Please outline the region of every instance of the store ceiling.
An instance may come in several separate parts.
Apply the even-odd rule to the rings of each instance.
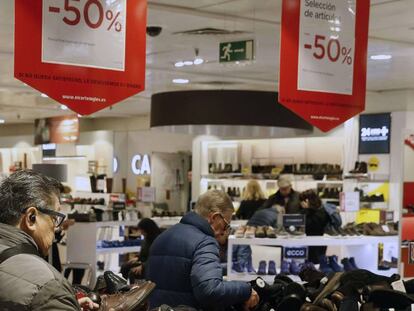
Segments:
[[[93,115],[93,117],[125,117],[148,114],[150,110],[150,98],[152,94],[164,91],[191,89],[241,89],[275,91],[277,87],[279,64],[279,43],[281,0],[149,0],[148,24],[164,27],[161,35],[155,38],[147,37],[147,87],[146,91],[115,106]],[[414,89],[414,0],[371,0],[371,10],[369,55],[380,54],[391,54],[393,58],[387,61],[377,61],[369,60],[368,87],[369,91],[382,91],[408,89]],[[13,50],[14,0],[0,0],[0,118],[4,118],[8,123],[29,122],[35,118],[69,113],[61,110],[60,105],[48,98],[41,97],[39,93],[13,78]],[[224,40],[255,38],[257,45],[256,62],[246,65],[229,65],[225,66],[218,64],[218,43]],[[176,33],[200,28],[216,28],[229,31],[242,31],[240,35],[189,35]],[[195,59],[195,48],[199,49],[201,57],[209,62],[199,66],[175,68],[173,64],[177,61]],[[189,85],[176,85],[171,82],[176,78],[190,79]]]

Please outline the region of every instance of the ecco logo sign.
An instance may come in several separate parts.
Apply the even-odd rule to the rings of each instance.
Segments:
[[[136,154],[132,159],[131,164],[132,172],[136,175],[150,175],[151,173],[151,169],[149,155],[145,154],[143,156],[139,154]]]
[[[390,131],[388,127],[384,126],[381,128],[362,128],[361,131],[361,140],[364,141],[387,141]]]
[[[305,259],[307,258],[307,254],[308,250],[305,246],[305,248],[284,248],[284,258],[287,259]]]

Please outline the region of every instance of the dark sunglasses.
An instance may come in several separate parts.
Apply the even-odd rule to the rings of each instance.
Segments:
[[[53,221],[56,228],[59,228],[65,220],[66,216],[65,214],[57,212],[53,210],[48,209],[39,207],[35,207],[38,211],[51,217]],[[23,212],[23,213],[27,211],[28,208],[26,208]]]

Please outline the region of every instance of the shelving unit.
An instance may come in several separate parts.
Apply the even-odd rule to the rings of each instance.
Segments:
[[[89,264],[92,268],[92,275],[91,279],[95,281],[97,274],[97,262],[103,255],[105,264],[105,270],[109,270],[118,273],[119,271],[119,255],[123,254],[139,252],[141,248],[140,246],[128,247],[106,248],[97,248],[98,229],[99,230],[106,227],[111,227],[115,229],[114,232],[119,232],[112,237],[113,240],[118,240],[123,238],[119,235],[120,227],[136,226],[138,222],[136,221],[114,221],[110,222],[75,223],[74,226],[69,229],[67,235],[67,263],[76,263]]]
[[[339,256],[339,258],[350,257],[355,257],[359,268],[366,269],[375,273],[389,276],[397,272],[397,268],[384,271],[379,271],[377,266],[378,260],[378,243],[382,243],[398,247],[399,240],[399,236],[386,236],[382,237],[372,236],[346,237],[334,237],[316,236],[296,238],[289,238],[285,239],[279,238],[274,239],[266,238],[263,239],[255,238],[250,239],[246,238],[237,238],[230,236],[228,246],[228,280],[235,280],[250,281],[259,275],[243,273],[236,273],[231,270],[232,264],[232,254],[233,246],[238,245],[249,245],[253,247],[258,246],[269,246],[269,252],[275,253],[272,260],[280,262],[276,257],[280,252],[277,248],[287,247],[328,246],[328,253],[332,252]],[[267,281],[272,281],[275,276],[261,276]],[[255,253],[253,249],[252,256],[254,257]],[[253,262],[257,261],[253,257]],[[281,270],[277,269],[278,273]]]

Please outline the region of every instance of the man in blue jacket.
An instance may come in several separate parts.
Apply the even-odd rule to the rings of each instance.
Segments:
[[[212,190],[201,195],[195,207],[195,211],[188,214],[182,218],[181,222],[163,233],[154,241],[150,251],[147,274],[148,279],[155,282],[157,286],[150,299],[151,308],[165,304],[175,307],[181,305],[207,310],[220,310],[235,305],[244,304],[245,308],[252,309],[259,303],[259,297],[247,282],[223,282],[222,269],[220,265],[218,241],[223,241],[229,234],[231,218],[234,211],[231,199],[223,191]]]

